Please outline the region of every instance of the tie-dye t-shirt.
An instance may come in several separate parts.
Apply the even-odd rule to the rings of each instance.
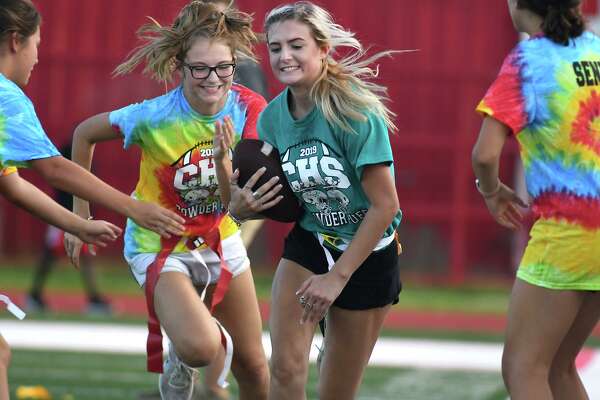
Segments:
[[[0,169],[0,177],[6,176],[13,173],[17,172],[17,168],[15,167],[5,167],[7,168]]]
[[[28,161],[40,159],[61,155],[47,136],[42,127],[31,101],[15,83],[0,74],[0,169],[10,166],[19,167],[28,167]]]
[[[531,236],[517,272],[517,277],[533,285],[560,290],[600,290],[600,118],[600,39],[591,33],[587,32],[569,42],[568,46],[559,45],[542,36],[536,36],[517,45],[504,62],[499,75],[478,107],[479,111],[500,121],[509,127],[519,143],[528,191],[533,200],[533,211],[536,221],[530,232]]]
[[[482,113],[493,117],[509,127],[518,141],[524,166],[527,189],[533,200],[533,211],[537,219],[559,220],[588,229],[600,229],[600,39],[590,32],[586,32],[565,46],[553,42],[547,38],[539,36],[520,42],[507,57],[498,76],[476,109]]]
[[[238,228],[226,214],[220,201],[216,173],[212,158],[215,121],[222,121],[225,116],[231,116],[235,129],[237,142],[241,137],[256,138],[256,123],[259,114],[266,105],[264,98],[242,86],[234,84],[228,95],[224,108],[217,115],[203,116],[194,111],[186,100],[181,86],[162,96],[110,112],[109,117],[111,125],[124,135],[124,148],[137,144],[141,149],[141,162],[138,182],[134,192],[135,198],[160,205],[177,212],[186,219],[187,232],[191,232],[191,227],[219,225],[222,240],[236,232]],[[125,235],[125,256],[129,259],[140,253],[155,253],[161,250],[160,236],[128,220]],[[183,239],[172,251],[181,252],[187,251]]]

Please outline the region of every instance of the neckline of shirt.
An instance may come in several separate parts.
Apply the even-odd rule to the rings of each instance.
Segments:
[[[231,88],[228,92],[226,101],[222,109],[215,114],[211,115],[207,115],[201,114],[194,109],[188,101],[183,92],[183,86],[180,85],[177,90],[183,106],[184,110],[190,114],[194,119],[204,122],[213,122],[218,120],[222,120],[228,113],[230,109],[234,99]]]

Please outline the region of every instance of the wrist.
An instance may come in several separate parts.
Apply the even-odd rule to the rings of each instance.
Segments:
[[[336,264],[337,265],[334,265],[330,271],[334,277],[338,278],[340,280],[345,282],[349,280],[351,276],[351,274],[344,271]]]
[[[231,220],[239,227],[247,220],[245,219],[239,218],[237,217],[232,213],[230,208],[228,208],[227,213],[228,213]]]
[[[500,180],[501,179],[497,178],[497,182],[495,187],[494,189],[490,191],[486,191],[482,189],[480,184],[480,180],[478,179],[475,180],[475,184],[478,191],[484,198],[489,198],[494,196],[498,194],[500,191],[502,185]]]

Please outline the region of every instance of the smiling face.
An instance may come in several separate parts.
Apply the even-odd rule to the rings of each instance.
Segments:
[[[268,40],[270,64],[274,74],[278,80],[289,87],[310,90],[320,74],[323,67],[323,61],[327,55],[327,49],[319,47],[312,35],[309,26],[303,23],[291,19],[275,23],[268,28]]]
[[[186,55],[184,62],[187,66],[182,66],[183,82],[183,87],[186,98],[193,108],[202,115],[212,115],[218,113],[224,106],[227,99],[228,92],[232,85],[233,79],[233,75],[221,79],[213,69],[205,79],[195,79],[192,75],[189,67],[216,67],[225,65],[234,62],[233,54],[229,45],[225,42],[221,40],[213,40],[199,36],[194,42]]]
[[[11,79],[20,87],[25,87],[30,79],[31,73],[34,67],[38,62],[38,48],[40,44],[40,29],[38,27],[34,34],[24,39],[16,39],[16,47],[15,58],[17,67]]]

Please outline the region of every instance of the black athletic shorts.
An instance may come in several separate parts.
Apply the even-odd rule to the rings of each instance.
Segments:
[[[401,289],[398,260],[398,243],[394,241],[384,248],[373,252],[369,256],[352,275],[345,287],[333,304],[341,308],[351,310],[362,310],[381,307],[398,302]],[[315,274],[323,274],[328,272],[328,265],[326,255],[315,234],[307,231],[296,224],[285,239],[282,258],[295,262]],[[342,252],[329,247],[327,247],[335,261],[341,256]]]

